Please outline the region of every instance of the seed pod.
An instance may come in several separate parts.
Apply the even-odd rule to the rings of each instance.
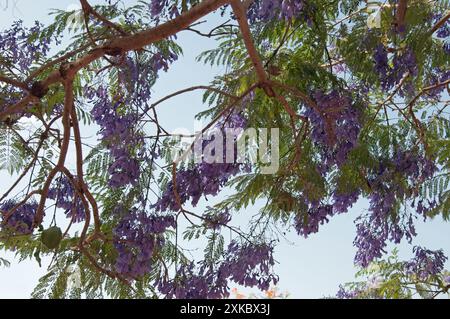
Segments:
[[[41,241],[46,247],[50,249],[54,249],[58,247],[62,239],[62,232],[60,228],[56,226],[53,226],[43,231],[41,235]]]

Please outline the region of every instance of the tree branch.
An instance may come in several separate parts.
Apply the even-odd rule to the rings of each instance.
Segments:
[[[87,0],[80,0],[81,5],[84,12],[89,15],[90,14],[100,21],[104,23],[107,26],[115,30],[122,35],[127,35],[127,32],[126,32],[120,27],[114,23],[110,21],[101,15],[91,6]]]
[[[407,8],[407,1],[409,0],[399,0],[398,3],[396,11],[396,22],[397,30],[401,33],[403,33],[404,32],[405,20]]]
[[[446,15],[437,22],[430,31],[429,30],[430,35],[437,31],[440,28],[446,23],[446,21],[450,19],[450,10]]]
[[[268,84],[268,78],[263,66],[261,59],[254,45],[250,29],[248,23],[246,15],[244,6],[240,0],[232,0],[231,5],[234,13],[238,21],[241,32],[243,39],[245,45],[249,56],[251,60],[256,72],[261,86],[269,97],[274,97],[275,95],[272,89]]]
[[[231,0],[205,0],[188,11],[175,18],[153,28],[139,32],[135,34],[121,37],[109,41],[103,45],[96,47],[83,56],[71,63],[69,63],[58,70],[51,72],[48,77],[39,82],[43,92],[48,90],[49,86],[59,83],[63,83],[66,77],[73,77],[78,71],[87,66],[94,61],[104,56],[118,51],[123,52],[140,49],[146,46],[169,37],[187,28],[194,22],[200,18],[228,3]],[[9,107],[0,113],[0,121],[10,114],[21,112],[27,107],[29,103],[36,99],[32,95],[28,95],[18,103]]]
[[[29,90],[28,86],[24,83],[14,79],[12,79],[8,77],[1,75],[0,76],[0,82],[5,82],[3,83],[9,84],[13,86],[21,89],[28,92]]]
[[[222,90],[210,86],[198,85],[200,86],[195,86],[180,90],[168,95],[164,97],[152,104],[151,104],[150,108],[154,108],[155,107],[159,104],[171,98],[184,93],[196,90],[206,90],[213,91],[228,97],[232,99],[238,99],[240,98],[236,96]]]

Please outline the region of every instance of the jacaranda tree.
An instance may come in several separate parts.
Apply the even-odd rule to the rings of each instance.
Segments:
[[[282,227],[307,238],[335,215],[346,213],[358,199],[367,198],[370,207],[356,217],[355,263],[368,273],[377,265],[385,284],[376,284],[376,295],[356,283],[340,290],[337,297],[409,297],[414,295],[400,284],[405,283],[428,298],[449,290],[450,280],[444,274],[444,252],[412,246],[415,257],[410,261],[383,261],[387,244],[413,240],[417,219],[450,218],[450,120],[448,115],[450,74],[450,2],[446,0],[390,0],[375,2],[352,0],[153,0],[133,1],[105,0],[97,5],[81,0],[79,11],[54,11],[52,25],[18,21],[0,33],[0,166],[15,178],[9,186],[2,183],[0,249],[13,251],[22,259],[52,256],[48,274],[41,278],[32,296],[36,297],[191,298],[223,298],[229,296],[231,284],[267,290],[279,280],[273,270],[278,228]],[[170,65],[183,54],[175,36],[182,31],[217,40],[217,47],[202,53],[197,61],[225,67],[225,71],[208,85],[185,88],[158,100],[152,98],[152,88],[161,72],[170,72]],[[174,146],[181,136],[167,132],[157,113],[167,99],[196,90],[203,90],[205,110],[197,115],[208,123],[190,144],[174,153]],[[278,169],[268,173],[264,155],[255,161],[244,161],[229,152],[248,140],[245,134],[236,135],[226,148],[216,133],[232,129],[244,132],[250,128],[271,128],[271,142],[251,144],[248,148],[267,155],[278,153]],[[257,199],[266,203],[246,225],[233,223],[233,217],[240,210],[250,210]],[[203,258],[191,258],[182,245],[198,238],[205,244]],[[98,130],[96,146],[82,134],[91,126]],[[208,32],[198,29],[202,21],[211,19],[218,24]],[[200,211],[196,203],[207,197],[209,208]],[[233,191],[232,195],[219,195],[224,187]],[[33,131],[23,125],[24,121],[33,121]],[[196,160],[192,156],[194,147],[201,151]],[[205,160],[207,152],[214,160]],[[78,285],[69,284],[76,277]]]

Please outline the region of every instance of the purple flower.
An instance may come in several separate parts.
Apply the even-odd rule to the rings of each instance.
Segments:
[[[304,9],[305,1],[301,0],[257,0],[252,3],[248,11],[248,16],[251,23],[259,21],[266,21],[274,19],[282,19],[289,20],[297,18],[302,16]]]
[[[167,3],[167,1],[165,0],[151,0],[150,4],[149,4],[151,16],[154,17],[158,17],[162,12]]]
[[[392,88],[402,80],[406,73],[408,73],[410,77],[415,77],[418,73],[418,68],[415,53],[409,48],[407,48],[402,51],[396,51],[392,60],[393,67],[389,65],[388,51],[383,44],[378,44],[375,49],[373,55],[374,63],[375,61],[374,70],[378,76],[383,90],[387,91]],[[398,92],[403,95],[408,94],[412,94],[412,87],[410,83],[406,83]]]
[[[1,223],[3,230],[11,231],[18,234],[31,234],[33,230],[32,227],[34,218],[38,205],[34,200],[30,200],[30,201],[19,206],[7,220],[6,224]],[[3,220],[11,210],[19,204],[19,203],[13,200],[8,200],[0,203],[0,212]]]
[[[216,230],[223,226],[228,224],[231,220],[231,215],[228,208],[226,208],[222,211],[218,212],[211,211],[203,216],[204,220],[204,223],[207,228],[215,229]]]
[[[34,64],[40,59],[46,56],[50,49],[51,39],[49,38],[39,38],[43,28],[43,25],[36,21],[33,27],[30,28],[24,27],[21,20],[20,20],[13,23],[12,27],[0,33],[0,50],[2,53],[2,66],[0,66],[0,71],[5,71],[4,66],[9,65],[9,70],[16,69],[18,72],[17,76],[23,76],[29,73],[32,66]]]
[[[176,228],[176,224],[173,216],[166,216],[148,215],[144,212],[136,209],[132,209],[122,218],[114,230],[114,245],[118,254],[115,265],[116,271],[126,278],[138,278],[150,272],[152,264],[151,262],[155,251],[161,248],[164,244],[164,237],[161,235],[170,227]]]
[[[305,215],[299,213],[295,218],[295,227],[299,235],[306,237],[313,233],[317,233],[319,229],[319,225],[328,222],[328,218],[333,215],[333,206],[329,205],[319,205],[321,206],[312,205],[312,206]]]
[[[414,246],[413,250],[415,254],[415,257],[405,264],[405,268],[408,274],[413,275],[417,275],[420,279],[424,280],[431,276],[439,274],[444,268],[444,264],[447,259],[442,250],[433,251],[423,248],[419,246]]]
[[[182,205],[189,200],[193,206],[196,206],[201,197],[210,195],[215,196],[225,185],[231,177],[245,171],[249,171],[249,166],[244,163],[239,163],[236,161],[237,153],[236,148],[238,144],[234,140],[234,152],[235,158],[234,162],[228,163],[226,159],[227,150],[226,149],[227,144],[225,130],[227,128],[241,128],[246,125],[246,121],[241,115],[235,114],[231,114],[227,119],[225,124],[224,119],[216,125],[215,129],[221,131],[224,139],[222,145],[224,146],[222,163],[218,162],[209,163],[205,161],[194,165],[189,168],[184,168],[177,171],[176,175],[177,191]],[[173,184],[170,180],[160,198],[153,207],[158,211],[177,211],[179,208],[174,195]],[[206,139],[203,142],[203,148],[207,146],[210,141]]]
[[[85,216],[85,212],[83,204],[80,198],[76,194],[72,184],[66,176],[56,179],[56,185],[50,188],[47,197],[56,201],[56,207],[61,208],[64,210],[67,217],[73,219],[74,222],[80,222],[84,220]],[[78,197],[74,202],[74,196]],[[75,181],[76,184],[76,178]]]
[[[337,293],[336,296],[337,299],[356,299],[364,292],[360,289],[349,290],[344,287],[341,284]]]
[[[261,290],[268,290],[272,284],[276,284],[278,281],[278,277],[272,273],[272,269],[275,262],[273,256],[273,247],[266,244],[253,244],[247,243],[240,246],[235,240],[229,244],[225,261],[221,264],[220,269],[221,276],[227,277],[236,283],[248,287],[257,287]]]
[[[359,133],[361,126],[359,119],[360,113],[354,106],[349,95],[343,92],[334,90],[327,94],[320,91],[315,92],[314,97],[316,102],[317,108],[307,105],[304,114],[310,120],[312,128],[311,135],[312,139],[318,146],[322,158],[320,171],[328,171],[334,164],[341,166],[346,162],[348,155],[353,148],[357,146]]]

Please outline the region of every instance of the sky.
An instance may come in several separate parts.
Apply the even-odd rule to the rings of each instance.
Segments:
[[[276,249],[275,257],[277,262],[276,273],[281,277],[278,286],[280,291],[287,292],[294,298],[318,298],[336,294],[339,284],[353,280],[356,269],[352,263],[356,251],[352,244],[355,234],[354,219],[369,207],[364,198],[354,205],[348,213],[333,217],[328,224],[322,226],[318,234],[314,234],[307,239],[301,238],[295,233],[287,233],[286,238],[281,240]],[[225,70],[204,65],[195,61],[196,56],[202,51],[215,46],[215,41],[198,36],[191,32],[181,32],[178,37],[178,42],[183,49],[184,55],[172,65],[168,73],[162,73],[153,89],[154,101],[175,91],[195,85],[206,85],[218,74]],[[10,268],[0,268],[0,298],[28,298],[40,276],[44,275],[49,261],[44,258],[42,268],[33,259],[17,263],[12,254],[1,251],[0,256],[13,262]],[[31,25],[35,19],[48,24],[52,19],[47,14],[51,8],[67,9],[79,5],[75,0],[0,0],[0,30],[7,28],[15,20],[22,19],[26,25]],[[202,92],[193,92],[171,99],[159,106],[159,120],[168,129],[186,128],[192,131],[194,127],[194,115],[207,107],[202,104]],[[424,246],[430,249],[443,249],[448,257],[450,250],[450,237],[449,224],[437,218],[426,223],[419,221],[417,225],[418,236],[413,240],[413,244]],[[0,195],[15,181],[0,171]],[[237,220],[242,221],[258,212],[259,202],[254,206],[240,212]],[[412,246],[403,243],[398,246],[400,256],[404,258],[411,257]],[[208,203],[202,202],[195,209],[200,212]],[[93,132],[82,132],[87,136]],[[208,23],[201,27],[207,29]],[[445,268],[450,268],[448,261]],[[100,1],[90,1],[94,4]]]

